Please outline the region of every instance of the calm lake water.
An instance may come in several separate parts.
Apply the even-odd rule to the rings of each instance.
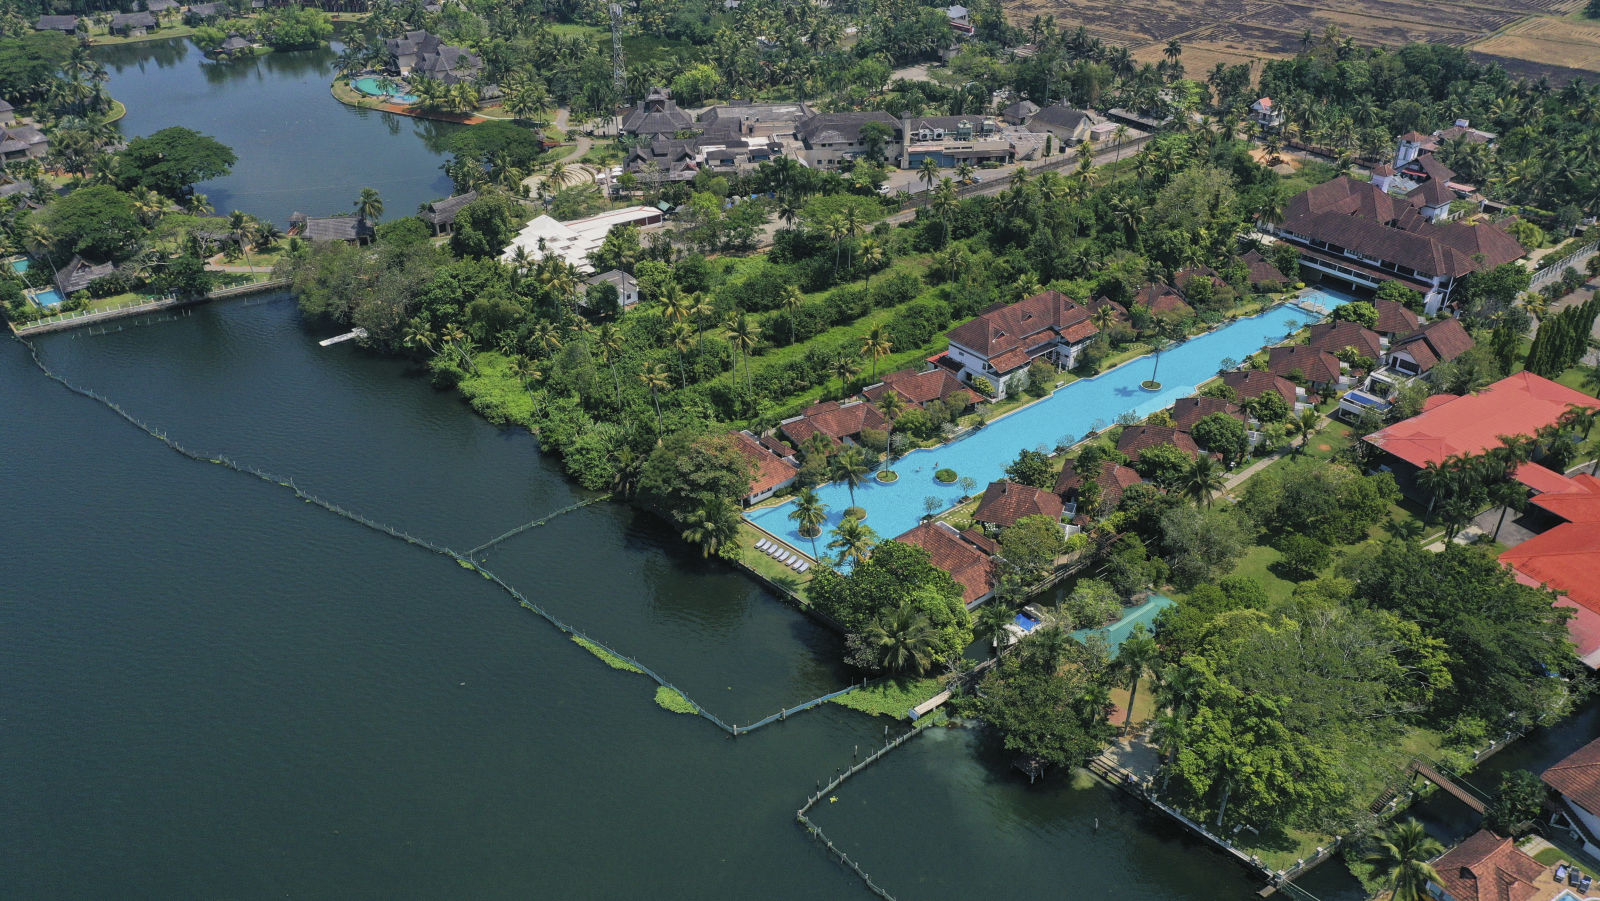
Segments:
[[[143,136],[168,127],[183,126],[208,134],[232,148],[239,158],[230,175],[197,186],[220,214],[236,209],[285,225],[295,210],[315,216],[350,211],[363,186],[378,189],[390,216],[413,214],[419,204],[449,195],[452,185],[441,169],[444,139],[462,126],[348,107],[334,99],[329,90],[337,47],[278,53],[236,61],[211,61],[185,38],[101,47],[94,52],[110,72],[109,92],[128,107],[120,126],[128,137]]]
[[[888,722],[829,705],[734,741],[702,719],[662,711],[646,678],[611,670],[485,581],[451,562],[338,518],[266,482],[179,456],[101,407],[43,378],[17,342],[0,340],[0,530],[8,546],[0,597],[0,761],[0,897],[321,897],[868,898],[868,894],[794,824],[794,810],[818,781],[882,738]],[[45,362],[186,444],[290,477],[304,489],[418,535],[464,549],[582,498],[526,433],[496,430],[402,365],[344,345],[319,349],[285,298],[203,307],[190,316],[96,336],[80,331],[38,341]],[[979,893],[1144,899],[1247,899],[1255,887],[1237,867],[1097,784],[1031,787],[973,733],[942,731],[916,739],[840,791],[815,816],[881,882],[903,899],[969,899]],[[658,670],[728,722],[744,723],[843,685],[838,640],[725,565],[703,563],[657,521],[619,506],[599,503],[522,534],[491,553],[489,565],[540,603]]]

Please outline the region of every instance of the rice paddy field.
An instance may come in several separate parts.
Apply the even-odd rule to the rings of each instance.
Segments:
[[[1178,39],[1184,47],[1182,61],[1189,73],[1204,73],[1216,65],[1286,57],[1300,50],[1305,32],[1320,36],[1331,26],[1360,45],[1394,47],[1418,41],[1466,47],[1479,62],[1498,62],[1516,77],[1548,77],[1558,84],[1574,78],[1600,78],[1600,21],[1581,19],[1582,0],[1493,0],[1489,2],[1426,2],[1422,0],[1351,0],[1342,3],[1277,0],[1130,0],[1014,0],[1005,7],[1014,21],[1024,24],[1037,15],[1053,15],[1068,27],[1080,25],[1106,42],[1130,47],[1142,63],[1159,60],[1167,40]]]

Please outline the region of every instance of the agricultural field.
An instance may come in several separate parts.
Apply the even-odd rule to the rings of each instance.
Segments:
[[[1025,23],[1037,15],[1054,15],[1058,24],[1070,28],[1081,26],[1108,43],[1130,46],[1141,63],[1159,60],[1167,40],[1178,39],[1184,47],[1183,61],[1189,73],[1203,73],[1217,64],[1286,57],[1300,50],[1305,32],[1320,36],[1332,26],[1359,45],[1391,47],[1420,42],[1466,47],[1481,62],[1498,62],[1516,77],[1548,77],[1557,84],[1577,77],[1600,78],[1600,24],[1568,17],[1581,7],[1584,0],[1496,0],[1492,3],[1411,0],[1354,0],[1344,3],[1273,0],[1200,0],[1191,4],[1174,0],[1014,0],[1006,6],[1014,21]]]

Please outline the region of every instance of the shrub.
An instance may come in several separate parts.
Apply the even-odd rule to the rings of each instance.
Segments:
[[[987,378],[979,376],[972,379],[969,386],[975,391],[984,396],[993,398],[995,390],[993,385]]]
[[[958,475],[954,470],[947,468],[941,468],[935,472],[935,478],[940,482],[946,484],[951,484],[957,481]]]

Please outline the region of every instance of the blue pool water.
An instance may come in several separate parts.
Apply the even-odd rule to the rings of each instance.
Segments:
[[[380,84],[380,79],[373,76],[365,76],[355,80],[352,84],[359,91],[370,96],[381,97],[387,97],[392,100],[402,103],[414,103],[419,99],[414,95],[402,93],[388,94]]]
[[[1144,624],[1147,630],[1153,630],[1154,621],[1160,612],[1173,603],[1171,599],[1159,594],[1152,594],[1146,602],[1134,608],[1127,610],[1119,620],[1111,625],[1097,630],[1081,629],[1070,634],[1075,638],[1082,642],[1093,632],[1099,632],[1106,637],[1109,650],[1114,655],[1123,642],[1139,624]]]
[[[10,265],[13,272],[19,275],[26,273],[30,267],[30,263],[29,259],[24,257],[11,260]]]
[[[32,300],[41,307],[50,307],[58,305],[64,300],[56,288],[51,288],[29,294]]]
[[[872,480],[855,488],[855,503],[867,511],[866,523],[882,539],[893,538],[915,527],[924,513],[924,498],[936,497],[944,510],[956,504],[963,493],[958,485],[942,485],[933,475],[940,468],[950,468],[983,486],[1004,476],[1004,469],[1022,449],[1052,449],[1064,435],[1079,439],[1091,430],[1107,428],[1125,411],[1145,417],[1196,391],[1199,384],[1214,377],[1225,359],[1241,360],[1315,320],[1317,315],[1293,305],[1283,305],[1172,347],[1160,355],[1158,378],[1164,387],[1158,391],[1145,391],[1139,384],[1152,376],[1152,360],[1147,356],[1090,379],[1081,379],[950,444],[911,452],[892,465],[900,478],[888,484]],[[747,519],[796,547],[810,546],[789,519],[790,503],[750,512]],[[852,499],[843,483],[831,483],[816,489],[828,512],[827,531],[837,526]],[[1305,300],[1329,309],[1350,301],[1350,296],[1318,288],[1304,293]]]
[[[1025,632],[1030,631],[1041,623],[1026,614],[1018,614],[1015,618],[1015,623]]]

